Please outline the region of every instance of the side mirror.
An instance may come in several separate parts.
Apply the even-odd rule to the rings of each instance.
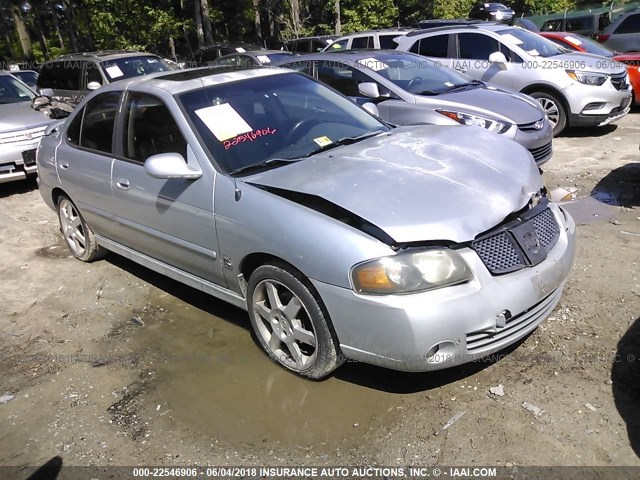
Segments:
[[[495,64],[499,66],[501,70],[505,70],[507,67],[507,59],[505,55],[501,52],[497,51],[492,53],[489,56],[489,62]]]
[[[151,156],[144,163],[144,168],[148,175],[154,178],[163,179],[171,179],[175,178],[188,179],[196,179],[202,176],[202,170],[195,170],[188,166],[184,158],[179,153],[164,153]]]
[[[359,93],[369,98],[376,99],[380,98],[380,92],[377,84],[373,82],[361,82],[358,86]]]
[[[102,86],[101,83],[100,83],[96,81],[92,81],[87,84],[87,89],[92,91],[95,90],[96,90]]]
[[[379,117],[379,110],[377,106],[373,103],[369,102],[365,102],[362,106],[364,109],[373,115],[377,117]]]
[[[42,96],[45,96],[50,97],[54,96],[54,92],[53,89],[49,88],[43,88],[39,90],[39,94]]]

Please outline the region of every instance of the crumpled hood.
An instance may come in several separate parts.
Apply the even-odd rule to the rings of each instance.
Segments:
[[[0,132],[6,132],[39,126],[46,125],[52,122],[46,115],[32,109],[29,101],[9,104],[0,104]]]
[[[347,146],[336,148],[295,163],[243,178],[244,182],[321,197],[363,218],[383,230],[398,243],[433,240],[468,241],[504,220],[507,215],[524,207],[532,195],[540,190],[543,184],[537,168],[529,153],[517,143],[479,128],[458,126],[416,126],[398,128],[393,131]]]
[[[522,94],[510,92],[492,87],[480,87],[446,93],[433,97],[424,97],[416,96],[416,103],[422,103],[426,101],[441,103],[443,108],[459,108],[466,112],[475,112],[479,114],[512,122],[518,125],[532,123],[544,118],[544,114],[538,103]]]

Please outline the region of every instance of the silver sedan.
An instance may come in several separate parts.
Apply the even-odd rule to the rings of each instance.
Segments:
[[[480,127],[512,139],[528,149],[540,167],[552,158],[553,128],[540,104],[529,96],[493,87],[472,79],[439,63],[411,53],[385,50],[349,50],[351,51],[321,53],[280,60],[278,65],[296,70],[318,79],[359,103],[374,102],[382,119],[400,125],[430,124],[443,125],[466,125]]]
[[[93,261],[109,250],[247,310],[258,342],[271,359],[290,371],[315,380],[329,374],[347,358],[405,371],[431,371],[470,361],[507,347],[535,329],[551,312],[559,300],[575,254],[574,223],[568,213],[548,199],[538,169],[528,152],[515,142],[479,128],[445,126],[389,127],[342,95],[305,76],[287,70],[265,68],[213,73],[208,69],[157,74],[108,85],[86,98],[65,123],[48,129],[37,158],[41,197],[59,215],[62,232],[73,255],[81,261]]]

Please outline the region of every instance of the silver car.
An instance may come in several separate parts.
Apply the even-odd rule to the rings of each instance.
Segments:
[[[158,74],[110,85],[86,98],[63,125],[50,128],[37,155],[40,189],[44,201],[58,213],[62,232],[73,255],[84,262],[96,259],[107,249],[247,310],[258,342],[273,361],[298,374],[315,379],[328,375],[347,358],[400,370],[427,371],[464,363],[499,350],[529,334],[550,314],[560,298],[575,252],[575,224],[567,212],[548,200],[539,171],[526,149],[512,141],[479,128],[452,126],[390,127],[329,87],[290,70],[263,68],[215,73],[208,69]]]
[[[425,58],[409,53],[385,50],[372,51],[350,51],[314,54],[282,61],[278,65],[296,70],[318,79],[359,103],[375,102],[381,119],[400,125],[426,123],[440,125],[468,125],[480,127],[514,140],[528,149],[540,167],[552,157],[553,129],[539,103],[526,95],[510,92],[487,85]]]
[[[629,112],[632,94],[625,65],[602,57],[581,53],[571,53],[541,36],[518,27],[509,27],[495,22],[482,22],[473,25],[437,28],[411,33],[399,39],[398,50],[414,52],[432,58],[473,78],[490,84],[530,95],[541,103],[554,127],[554,134],[558,135],[568,126],[602,126],[618,120]]]
[[[25,179],[27,175],[36,173],[36,150],[46,128],[52,121],[46,115],[32,109],[31,102],[36,95],[29,87],[9,73],[0,71],[0,183],[8,182]]]

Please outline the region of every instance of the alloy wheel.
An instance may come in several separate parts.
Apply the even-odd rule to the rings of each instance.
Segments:
[[[307,310],[301,300],[293,291],[283,284],[270,278],[257,284],[253,295],[253,306],[258,332],[273,355],[283,364],[289,368],[298,372],[308,369],[315,361],[317,354],[317,348],[316,333]]]
[[[538,100],[542,106],[548,118],[552,128],[555,128],[559,120],[560,116],[560,112],[557,104],[552,100],[548,98],[538,98]]]
[[[65,198],[60,203],[59,209],[60,213],[60,221],[63,234],[70,248],[74,254],[80,257],[84,255],[87,246],[85,233],[80,215],[79,214],[72,202]]]

